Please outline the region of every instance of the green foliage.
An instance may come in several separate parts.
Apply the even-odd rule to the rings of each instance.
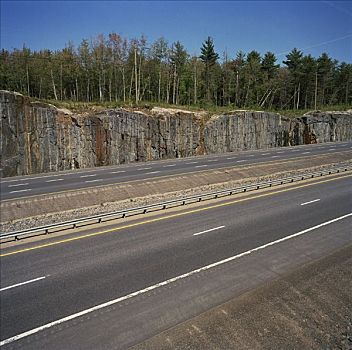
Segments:
[[[263,56],[255,50],[247,53],[239,51],[233,57],[224,51],[221,61],[216,51],[213,39],[209,37],[204,41],[200,49],[200,56],[190,55],[181,43],[177,41],[171,45],[162,37],[149,44],[144,36],[129,40],[116,33],[110,33],[107,37],[100,35],[90,40],[83,39],[76,49],[72,43],[68,43],[64,49],[56,51],[45,50],[33,51],[26,47],[9,51],[4,49],[0,51],[0,88],[19,92],[37,99],[45,99],[75,109],[91,109],[96,105],[113,107],[138,105],[159,106],[181,105],[191,109],[204,108],[213,112],[242,108],[262,109],[279,111],[292,110],[301,113],[305,110],[331,108],[336,105],[352,106],[352,65],[344,62],[339,63],[324,52],[318,59],[305,54],[296,48],[289,53],[280,67],[273,52],[266,52]]]

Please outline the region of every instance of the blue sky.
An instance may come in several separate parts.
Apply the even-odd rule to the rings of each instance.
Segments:
[[[226,49],[230,58],[239,50],[246,52],[254,49],[262,53],[271,51],[278,55],[279,63],[285,58],[285,54],[296,46],[306,54],[310,53],[317,58],[322,52],[328,52],[332,57],[341,61],[352,62],[352,1],[346,1],[134,1],[1,1],[1,48],[7,49],[20,48],[24,45],[34,50],[47,48],[54,50],[63,48],[70,40],[77,46],[83,38],[90,39],[100,33],[106,34],[116,32],[127,38],[140,37],[143,33],[150,43],[162,35],[171,43],[179,39],[191,54],[199,54],[201,44],[208,35],[213,37],[216,50],[221,55]]]

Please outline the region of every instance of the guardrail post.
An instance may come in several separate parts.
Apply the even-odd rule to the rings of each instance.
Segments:
[[[45,229],[45,234],[49,234],[49,229]]]

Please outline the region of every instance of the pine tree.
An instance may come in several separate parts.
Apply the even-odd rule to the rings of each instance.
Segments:
[[[208,37],[202,45],[200,58],[204,64],[205,66],[205,71],[206,93],[206,98],[209,103],[210,99],[210,91],[211,71],[212,67],[214,66],[216,62],[219,58],[219,56],[215,51],[214,47],[213,40],[209,35]]]

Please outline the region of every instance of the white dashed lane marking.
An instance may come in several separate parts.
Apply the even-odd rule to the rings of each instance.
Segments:
[[[45,181],[48,183],[53,182],[62,181],[65,179],[60,178],[58,179],[54,179]]]
[[[32,189],[23,189],[21,190],[11,191],[8,193],[17,193],[29,191]]]
[[[30,184],[28,183],[22,183],[20,184],[8,185],[9,188],[12,187],[25,186]]]
[[[91,174],[87,175],[81,175],[80,178],[94,177],[98,175],[96,174]]]

